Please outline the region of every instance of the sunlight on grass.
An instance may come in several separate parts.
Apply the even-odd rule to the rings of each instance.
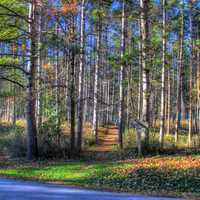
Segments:
[[[71,162],[47,164],[43,163],[32,163],[22,165],[15,168],[4,168],[0,169],[0,175],[11,177],[25,178],[35,180],[57,182],[64,183],[68,185],[73,185],[104,189],[112,188],[112,190],[121,191],[127,191],[148,194],[158,194],[178,196],[200,196],[200,183],[199,179],[200,175],[200,158],[199,154],[194,156],[158,156],[118,162],[106,162],[102,164],[98,162],[94,163],[89,162]]]

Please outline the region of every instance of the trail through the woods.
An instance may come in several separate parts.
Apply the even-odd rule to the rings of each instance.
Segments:
[[[99,152],[109,152],[113,150],[114,146],[118,144],[118,128],[115,126],[111,126],[113,127],[105,128],[100,128],[99,131],[99,141],[95,148],[94,147],[94,151]]]

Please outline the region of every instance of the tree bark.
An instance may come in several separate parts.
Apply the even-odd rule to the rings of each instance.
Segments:
[[[162,72],[161,89],[161,105],[160,122],[160,139],[159,137],[160,148],[163,148],[164,139],[165,123],[165,84],[166,80],[165,76],[166,72],[166,0],[164,0],[162,1],[163,11],[163,39],[162,44],[163,42],[162,51]]]
[[[30,68],[29,83],[28,87],[27,108],[27,129],[28,133],[27,144],[27,156],[29,160],[30,160],[34,159],[38,157],[37,134],[36,119],[36,80],[37,60],[37,32],[37,19],[36,15],[37,11],[37,2],[36,0],[32,0],[31,4],[30,5],[30,14],[31,22],[30,26],[31,44],[31,49]]]
[[[178,139],[179,133],[180,124],[181,118],[181,105],[183,85],[183,49],[184,31],[184,1],[182,0],[182,5],[181,12],[182,10],[181,19],[181,23],[180,40],[180,46],[179,61],[179,70],[178,77],[177,90],[177,94],[176,111],[176,117],[175,134],[175,143],[177,143],[179,138]]]
[[[96,57],[95,64],[94,81],[94,95],[93,99],[94,103],[93,108],[93,120],[92,127],[93,133],[95,136],[96,144],[98,144],[98,117],[99,113],[98,102],[98,97],[99,79],[99,73],[100,61],[101,43],[101,18],[99,13],[97,24],[97,28],[96,45]]]
[[[189,83],[189,88],[190,86],[189,91],[189,125],[188,140],[188,144],[190,148],[192,145],[192,95],[193,83],[192,79],[193,67],[193,26],[192,9],[192,1],[190,1],[190,36],[191,34],[190,43],[191,54],[190,61],[190,66]]]
[[[149,4],[149,0],[140,0],[141,16],[141,25],[142,45],[142,78],[143,92],[142,96],[143,96],[142,110],[142,114],[141,119],[149,126],[150,121],[149,117],[150,109],[150,97],[149,80],[149,76],[148,57],[148,49],[149,31],[148,16]],[[146,149],[148,149],[149,143],[149,129],[146,129],[145,133],[144,134],[145,139],[145,143],[144,145]]]
[[[121,150],[123,147],[123,134],[125,127],[125,98],[124,100],[125,94],[124,84],[125,72],[125,65],[124,61],[125,49],[125,38],[126,34],[125,21],[126,20],[125,17],[126,0],[123,0],[122,4],[122,8],[121,29],[121,50],[120,48],[121,60],[120,72],[119,81],[120,86],[119,97],[119,143]]]
[[[80,57],[79,74],[79,88],[78,113],[77,138],[77,149],[78,153],[80,153],[82,148],[82,144],[83,120],[84,99],[83,101],[84,93],[84,57],[85,39],[85,0],[82,0],[81,3],[81,22],[80,33],[81,31],[80,40]]]

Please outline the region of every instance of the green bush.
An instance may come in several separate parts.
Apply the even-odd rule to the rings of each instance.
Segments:
[[[69,153],[70,141],[69,135],[66,135],[62,133],[61,129],[58,128],[55,122],[56,121],[51,119],[48,121],[44,122],[40,128],[40,129],[38,137],[38,147],[40,156],[46,158],[51,158],[66,157],[68,154]]]
[[[26,154],[26,134],[24,129],[17,127],[15,128],[11,128],[8,134],[3,138],[1,138],[1,142],[0,142],[3,148],[2,151],[8,154],[12,157],[24,157]]]

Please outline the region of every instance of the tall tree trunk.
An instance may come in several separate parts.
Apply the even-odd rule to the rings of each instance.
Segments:
[[[162,72],[161,89],[161,105],[160,122],[160,139],[159,137],[160,148],[163,148],[164,137],[165,125],[165,84],[166,80],[165,76],[166,72],[166,0],[163,0],[162,4],[163,8],[163,37],[162,58]]]
[[[140,37],[138,46],[139,48],[139,84],[138,91],[139,89],[138,94],[139,92],[138,97],[138,119],[142,118],[141,117],[142,105],[143,96],[141,95],[143,95],[143,91],[142,76],[143,69],[142,68],[142,39],[141,35],[142,37],[141,32],[141,16],[138,23],[138,25],[140,33]]]
[[[179,70],[178,77],[177,90],[177,94],[176,111],[176,117],[175,134],[175,141],[177,144],[179,137],[178,139],[179,133],[180,124],[181,118],[181,105],[183,85],[183,49],[184,31],[184,0],[182,0],[182,5],[181,12],[182,10],[181,19],[181,23],[180,40],[180,45],[179,62]]]
[[[197,51],[197,125],[198,123],[197,127],[198,131],[197,131],[199,135],[200,129],[200,52],[198,49]]]
[[[37,24],[36,22],[37,30],[37,79],[36,86],[37,90],[36,103],[36,121],[37,129],[41,129],[40,128],[42,121],[42,117],[41,106],[42,108],[41,101],[42,100],[41,93],[41,83],[40,79],[41,75],[41,46],[39,45],[41,42],[41,22],[42,18],[41,17],[41,12],[42,10],[39,5],[37,9]]]
[[[73,156],[75,152],[75,133],[76,115],[76,108],[75,91],[75,48],[74,50],[75,44],[75,21],[74,16],[72,16],[71,21],[70,27],[71,31],[71,40],[72,48],[70,54],[70,96],[71,118],[70,125],[71,123],[71,136],[70,143],[71,149],[71,155]]]
[[[36,18],[37,12],[37,4],[36,0],[32,0],[32,2],[30,5],[30,14],[31,22],[30,26],[31,44],[31,49],[30,68],[29,83],[28,88],[27,109],[27,129],[28,133],[27,144],[27,156],[29,160],[31,160],[38,157],[37,135],[36,118],[36,80],[37,60],[37,32],[37,16]]]
[[[190,61],[190,71],[189,88],[190,86],[189,91],[189,124],[188,141],[188,145],[191,146],[192,144],[192,85],[193,87],[192,81],[193,65],[193,25],[192,10],[193,10],[192,7],[192,1],[190,1],[190,36],[191,34],[190,43],[191,54]]]
[[[150,109],[150,97],[149,80],[149,76],[148,57],[148,49],[149,31],[148,16],[149,4],[149,0],[140,0],[141,14],[141,25],[142,45],[142,78],[143,92],[142,96],[143,96],[142,110],[142,114],[141,119],[149,126],[150,121],[149,117]],[[148,148],[149,144],[149,131],[148,128],[144,134],[145,140],[145,148],[149,149]]]
[[[170,69],[169,67],[168,72],[168,99],[167,97],[168,101],[168,103],[167,110],[168,108],[167,115],[167,127],[166,134],[169,135],[170,133],[170,127],[171,113],[171,80],[170,75],[171,77]]]
[[[84,56],[85,38],[85,0],[82,0],[81,3],[81,22],[80,29],[81,27],[80,33],[81,31],[80,40],[80,58],[79,75],[79,88],[78,113],[78,119],[77,136],[77,149],[79,153],[81,152],[82,142],[83,123],[83,119],[84,99],[83,101],[84,93]]]
[[[98,117],[99,113],[98,102],[98,98],[99,78],[100,57],[101,47],[101,18],[99,15],[97,23],[97,28],[96,45],[96,58],[95,62],[94,83],[94,96],[93,115],[93,121],[92,125],[93,133],[95,136],[96,140],[96,144],[98,144]]]
[[[57,140],[57,144],[60,145],[60,137],[61,115],[61,96],[60,92],[61,94],[60,83],[61,82],[60,79],[61,72],[60,61],[60,53],[59,44],[57,44],[56,49],[55,58],[56,56],[56,61],[55,78],[56,92],[55,96],[56,94],[56,128]],[[59,36],[59,27],[57,22],[56,27],[56,34],[58,38]]]
[[[119,100],[119,143],[121,150],[123,147],[123,134],[125,127],[125,98],[124,100],[125,94],[124,84],[125,72],[125,65],[124,61],[125,49],[125,38],[126,34],[125,21],[125,16],[126,0],[123,0],[122,4],[122,8],[121,29],[121,50],[120,48],[121,56],[121,60],[120,73],[120,77],[119,81],[120,83]]]

